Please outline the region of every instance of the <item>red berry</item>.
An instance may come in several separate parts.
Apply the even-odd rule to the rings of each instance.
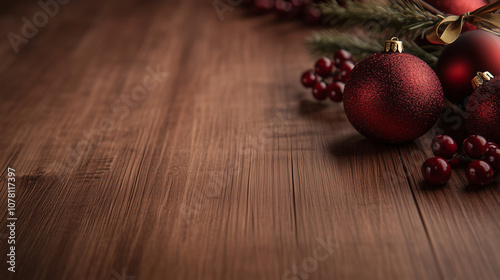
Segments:
[[[322,100],[326,99],[327,95],[326,90],[327,86],[326,83],[322,82],[317,82],[313,87],[312,93],[314,97],[318,100]]]
[[[352,57],[351,53],[345,50],[342,49],[335,52],[334,57],[334,63],[336,67],[340,68],[343,62],[348,61],[352,61],[353,57]]]
[[[336,72],[332,75],[334,76],[332,77],[334,82],[340,81],[339,82],[343,81],[342,80],[342,77],[340,73],[341,72]]]
[[[490,149],[486,154],[485,159],[494,169],[499,170],[500,170],[500,149]]]
[[[318,80],[318,78],[314,70],[308,70],[302,74],[301,79],[302,85],[307,88],[310,88],[314,86]]]
[[[321,12],[318,8],[310,6],[307,6],[305,10],[305,19],[306,23],[311,24],[319,24],[321,21]]]
[[[283,15],[288,14],[293,11],[293,5],[289,2],[282,0],[276,0],[275,3],[274,7],[275,9],[278,13]]]
[[[316,73],[322,77],[326,77],[330,75],[333,67],[333,63],[332,62],[329,58],[325,57],[322,57],[317,61],[315,65],[315,69]]]
[[[492,142],[487,142],[487,143],[488,150],[492,150],[500,148],[499,147],[496,143]]]
[[[432,185],[441,185],[446,183],[450,179],[451,175],[451,168],[448,162],[444,158],[438,157],[432,157],[434,158],[427,159],[422,166],[421,171],[425,181]]]
[[[327,86],[326,91],[327,95],[332,101],[337,102],[341,102],[343,99],[343,95],[345,84],[341,82],[333,82],[333,83]]]
[[[462,159],[458,157],[455,157],[451,159],[450,158],[449,163],[452,168],[456,168],[460,167],[460,166],[462,163]]]
[[[254,5],[257,11],[262,12],[270,11],[274,6],[274,1],[272,0],[255,0],[254,3]]]
[[[458,148],[456,143],[450,136],[444,135],[440,135],[435,137],[432,141],[431,146],[432,152],[433,152],[435,156],[439,156],[448,159],[452,158],[456,153]]]
[[[344,61],[342,64],[341,62],[340,71],[342,79],[342,82],[347,83],[349,76],[355,66],[355,64],[351,61]]]
[[[466,175],[470,184],[474,186],[482,186],[487,184],[491,182],[494,174],[493,169],[490,164],[481,160],[477,160],[472,162],[467,166],[466,171]]]
[[[464,153],[472,158],[480,158],[487,152],[488,148],[486,139],[484,137],[476,135],[472,135],[470,136],[464,140],[463,145],[463,149]]]
[[[302,7],[304,4],[304,0],[291,0],[290,2],[293,6],[294,7],[299,8],[297,7]]]

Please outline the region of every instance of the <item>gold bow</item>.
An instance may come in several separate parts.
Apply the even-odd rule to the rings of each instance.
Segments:
[[[489,29],[491,28],[500,28],[500,14],[492,13],[500,9],[500,0],[484,6],[472,12],[468,12],[459,16],[453,15],[445,17],[434,27],[429,29],[426,33],[426,37],[429,42],[436,44],[449,44],[455,41],[460,35],[463,27],[466,22],[470,23],[481,29],[500,35],[500,34]],[[439,35],[439,29],[444,24],[448,24],[444,29],[441,35]]]

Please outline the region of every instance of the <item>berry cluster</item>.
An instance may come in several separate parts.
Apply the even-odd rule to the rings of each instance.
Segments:
[[[322,57],[316,62],[314,70],[308,70],[302,74],[301,79],[302,85],[307,88],[312,88],[312,95],[318,100],[323,100],[328,97],[335,102],[341,102],[343,99],[344,86],[348,79],[351,72],[355,65],[352,59],[352,55],[346,50],[339,50],[334,55],[333,61],[326,57]]]
[[[321,11],[311,4],[317,3],[323,1],[303,0],[251,0],[250,3],[258,12],[267,12],[274,11],[278,14],[284,16],[299,16],[303,18],[307,23],[312,24],[319,24],[321,21]]]
[[[495,171],[500,171],[500,151],[499,146],[495,143],[487,141],[484,137],[476,135],[471,135],[463,141],[462,154],[457,154],[458,148],[457,143],[450,136],[444,135],[438,135],[432,141],[431,148],[435,157],[429,159],[424,162],[421,170],[425,181],[432,185],[441,185],[446,183],[451,177],[451,167],[455,168],[460,166],[464,163],[468,163],[466,170],[466,176],[471,186],[483,186],[492,182]]]

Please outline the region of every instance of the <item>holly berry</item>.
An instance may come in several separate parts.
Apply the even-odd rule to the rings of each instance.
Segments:
[[[315,64],[315,69],[305,71],[301,76],[301,82],[304,87],[309,88],[313,88],[312,92],[314,97],[319,100],[323,100],[329,97],[332,101],[337,102],[343,101],[343,97],[345,82],[354,67],[354,63],[350,60],[352,57],[349,51],[341,50],[336,53],[336,61],[342,61],[339,69],[335,69],[333,61],[327,57],[320,58]],[[309,2],[303,2],[305,6],[309,4]],[[298,0],[297,5],[301,3]]]
[[[323,100],[327,98],[327,91],[326,93],[327,84],[324,82],[317,82],[313,87],[312,93],[314,97],[318,100]]]
[[[304,1],[305,0],[291,0],[290,2],[294,8],[298,8],[303,6],[305,4]]]
[[[342,77],[340,73],[341,72],[336,72],[332,77],[334,82],[338,82],[336,81],[340,82],[342,81]]]
[[[347,61],[351,61],[352,63],[353,58],[351,54],[351,53],[346,50],[341,49],[334,53],[334,63],[337,68],[340,68],[343,62]]]
[[[340,68],[340,73],[342,78],[342,82],[347,83],[347,81],[355,65],[352,61],[345,61],[341,63]]]
[[[431,146],[432,151],[435,156],[439,156],[444,158],[447,159],[451,159],[456,153],[458,148],[456,143],[450,136],[444,135],[440,135],[435,137],[432,141]]]
[[[293,9],[293,7],[292,3],[282,0],[276,0],[274,6],[275,9],[279,14],[284,15],[291,13]]]
[[[341,82],[336,81],[328,85],[326,89],[327,96],[333,101],[336,102],[341,102],[343,99],[343,95],[345,84]]]
[[[498,149],[499,147],[496,143],[492,142],[487,142],[488,151],[491,150]]]
[[[316,73],[322,77],[328,77],[331,73],[333,67],[333,63],[330,59],[326,57],[322,57],[317,61],[315,65],[315,69]]]
[[[307,88],[311,88],[312,87],[317,83],[318,79],[318,78],[314,70],[308,70],[302,74],[301,79],[302,85]]]
[[[274,1],[272,0],[255,0],[254,2],[254,6],[258,12],[266,12],[271,10],[274,6]]]
[[[490,149],[486,154],[485,159],[494,169],[499,170],[500,170],[500,149]]]
[[[313,25],[314,24],[319,24],[321,21],[321,12],[318,8],[310,6],[307,6],[305,9],[305,19],[306,23]]]
[[[467,166],[466,171],[466,175],[470,184],[474,186],[483,186],[490,183],[492,181],[494,173],[493,169],[490,164],[482,160],[477,160],[472,162]]]
[[[458,157],[455,157],[449,160],[450,167],[451,166],[453,168],[457,168],[461,166],[463,161],[462,158]]]
[[[488,150],[487,142],[485,138],[481,136],[476,135],[472,135],[470,136],[464,140],[463,145],[463,150],[465,154],[472,158],[480,159]]]
[[[432,185],[441,185],[446,183],[450,179],[451,175],[451,168],[448,162],[444,158],[440,157],[432,157],[434,158],[427,159],[422,166],[421,171],[425,181]]]

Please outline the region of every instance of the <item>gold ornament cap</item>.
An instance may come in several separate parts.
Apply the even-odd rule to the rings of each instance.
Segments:
[[[489,72],[487,71],[484,72],[477,72],[477,75],[471,81],[472,85],[474,89],[482,85],[485,81],[489,81],[495,77]]]
[[[384,47],[385,52],[397,52],[402,53],[403,51],[403,42],[399,40],[400,39],[396,37],[392,37],[390,40],[386,40],[385,43],[385,49]]]

